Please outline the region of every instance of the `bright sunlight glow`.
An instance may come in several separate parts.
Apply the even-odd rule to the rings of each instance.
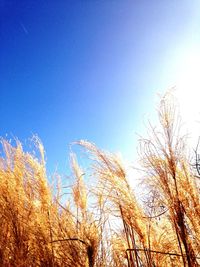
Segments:
[[[191,49],[189,53],[184,57],[179,68],[176,85],[177,90],[176,91],[177,98],[180,104],[180,108],[181,114],[188,127],[188,133],[193,135],[194,139],[194,144],[197,140],[198,136],[200,136],[200,72],[199,74],[200,68],[200,52],[195,49]]]

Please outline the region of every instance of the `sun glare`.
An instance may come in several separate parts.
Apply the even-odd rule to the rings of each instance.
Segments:
[[[178,73],[177,78],[176,86],[177,90],[176,89],[176,94],[180,107],[181,114],[184,120],[188,126],[189,131],[193,136],[200,135],[200,104],[199,106],[200,100],[200,53],[196,49],[192,49],[190,53],[188,53],[181,62]]]
[[[182,91],[181,92],[180,96],[180,100],[185,97],[187,98],[182,100],[189,102],[187,101],[189,101],[191,97],[197,99],[199,95],[200,96],[199,92],[200,86],[200,77],[199,73],[200,69],[200,53],[196,51],[192,51],[189,55],[185,57],[183,61],[181,63],[180,69],[177,76],[177,84],[178,90]]]

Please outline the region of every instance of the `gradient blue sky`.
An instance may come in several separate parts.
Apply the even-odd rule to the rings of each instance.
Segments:
[[[62,172],[67,165],[68,157],[68,144],[74,140],[85,139],[95,142],[98,146],[113,151],[121,151],[124,156],[130,159],[134,153],[137,142],[136,132],[141,133],[144,117],[155,108],[154,101],[156,92],[161,91],[175,85],[175,77],[186,51],[194,46],[198,48],[200,43],[200,2],[191,0],[145,0],[136,1],[132,0],[40,0],[0,0],[0,135],[5,137],[7,133],[9,137],[16,136],[23,142],[36,133],[41,139],[45,147],[47,155],[47,166],[50,171],[54,170],[56,165]]]

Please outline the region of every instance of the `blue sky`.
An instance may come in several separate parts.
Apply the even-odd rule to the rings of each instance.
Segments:
[[[125,157],[131,159],[137,144],[137,133],[141,133],[146,114],[151,113],[155,106],[155,94],[175,85],[175,77],[186,52],[192,47],[199,48],[200,40],[200,2],[188,0],[141,1],[127,0],[62,0],[58,1],[36,0],[32,1],[28,0],[0,0],[0,136],[15,136],[23,142],[35,134],[40,137],[45,147],[47,155],[47,167],[52,172],[56,166],[64,173],[68,158],[68,146],[70,142],[80,139],[86,139],[96,143],[100,147],[113,151],[121,151]]]

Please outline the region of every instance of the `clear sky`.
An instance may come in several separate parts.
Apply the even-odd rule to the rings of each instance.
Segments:
[[[137,133],[141,132],[145,116],[155,108],[155,98],[156,92],[162,91],[176,84],[176,77],[182,75],[181,68],[190,58],[191,51],[199,51],[200,39],[200,1],[190,0],[145,0],[53,0],[0,0],[0,135],[5,137],[7,133],[9,137],[16,136],[23,142],[36,133],[40,137],[46,149],[48,170],[53,171],[57,165],[63,172],[68,160],[68,143],[80,139],[86,139],[96,143],[100,147],[113,151],[121,151],[124,156],[131,159],[137,143]]]

